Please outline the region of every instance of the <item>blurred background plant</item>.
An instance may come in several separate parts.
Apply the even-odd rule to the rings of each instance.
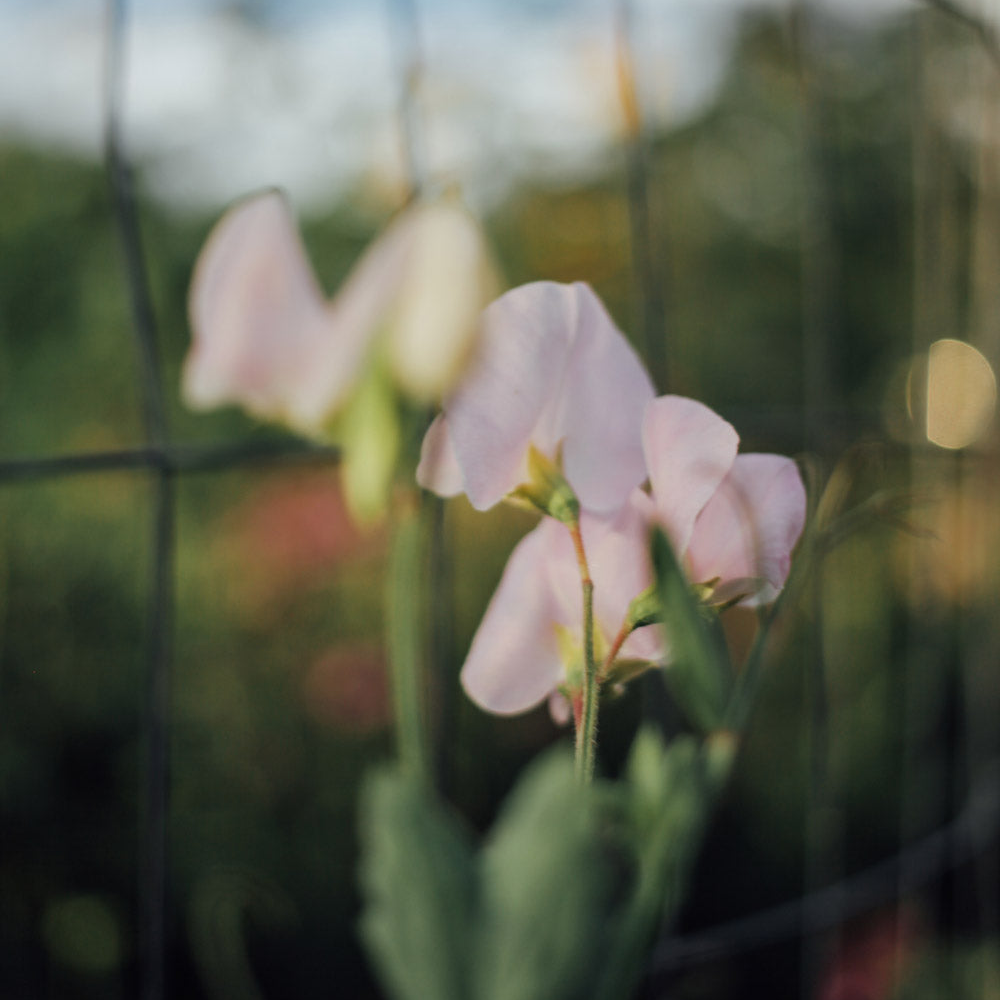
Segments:
[[[445,4],[392,8],[382,117],[321,119],[300,98],[298,126],[372,146],[378,166],[311,189],[303,237],[328,292],[401,199],[408,180],[391,97],[399,73],[422,109],[409,149],[429,172],[486,129],[493,160],[445,163],[478,204],[510,285],[539,278],[589,281],[649,358],[663,389],[701,398],[740,429],[745,449],[805,453],[828,510],[845,528],[777,642],[744,751],[697,868],[675,943],[663,946],[651,974],[650,995],[701,997],[992,996],[999,989],[996,813],[982,807],[961,830],[987,839],[947,839],[934,856],[904,853],[869,900],[850,878],[953,822],[974,790],[996,804],[1000,703],[996,609],[1000,570],[994,373],[999,355],[1000,72],[991,10],[940,3],[901,5],[874,19],[843,3],[714,10],[714,74],[686,97],[691,75],[651,5],[619,5],[634,17],[580,31],[562,3],[530,4],[499,17],[522,42],[523,95],[509,105],[434,68],[477,30]],[[198,417],[181,409],[175,386],[189,335],[184,311],[191,266],[221,202],[255,183],[306,183],[272,161],[259,178],[219,141],[214,185],[136,121],[141,229],[161,353],[174,486],[167,961],[170,996],[377,997],[356,941],[356,796],[362,771],[389,751],[381,613],[386,538],[351,526],[338,489],[336,463],[233,411]],[[0,140],[0,594],[0,994],[8,998],[135,996],[142,986],[140,888],[147,733],[142,707],[156,553],[149,540],[158,482],[139,452],[148,444],[131,337],[130,295],[106,173],[92,159],[18,123],[6,109]],[[532,520],[510,509],[477,516],[457,500],[442,515],[448,563],[434,570],[451,627],[436,654],[436,779],[473,828],[484,829],[525,761],[559,736],[543,710],[517,721],[488,719],[458,696],[457,669],[510,549]],[[242,39],[218,70],[241,95],[245,130],[294,88],[287,48],[311,12],[248,3],[212,15]],[[602,715],[604,768],[616,772],[645,701],[680,726],[662,691],[650,685],[610,705]],[[82,5],[50,8],[52,34],[14,2],[0,9],[39,63],[52,63],[52,45],[95,19]],[[750,933],[729,922],[831,885],[843,894]],[[322,39],[360,38],[351,5],[333,6],[345,18]],[[593,117],[542,100],[576,86]],[[132,460],[46,465],[48,456],[134,456]],[[746,644],[753,620],[733,612],[730,642]],[[571,53],[583,76],[541,58],[537,52]],[[130,77],[138,105],[155,46]],[[155,12],[136,5],[135,31],[155,29]],[[549,132],[573,139],[557,152],[536,138]],[[100,99],[100,58],[84,86]],[[692,2],[676,22],[701,24]],[[699,935],[721,924],[713,951]],[[273,152],[282,135],[257,136]],[[537,146],[504,146],[527,134]]]

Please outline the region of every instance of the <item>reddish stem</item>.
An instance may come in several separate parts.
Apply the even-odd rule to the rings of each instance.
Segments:
[[[576,522],[568,525],[569,531],[572,538],[580,572],[582,584],[587,585],[592,583],[588,564],[584,548],[579,522]]]
[[[623,644],[631,633],[627,620],[622,625],[610,649],[600,672],[599,676],[602,680],[607,677],[616,658]]]

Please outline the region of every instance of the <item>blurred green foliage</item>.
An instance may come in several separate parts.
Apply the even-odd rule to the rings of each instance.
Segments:
[[[186,474],[177,481],[176,618],[172,688],[170,976],[176,996],[359,997],[378,995],[356,945],[356,795],[366,767],[389,754],[381,604],[386,539],[349,525],[332,465],[320,462]],[[701,398],[737,423],[749,450],[811,451],[823,482],[845,444],[883,436],[879,417],[893,373],[911,350],[917,229],[913,176],[924,48],[911,15],[876,33],[825,23],[806,63],[789,20],[764,14],[743,21],[725,82],[709,107],[678,129],[652,139],[647,151],[657,267],[667,301],[671,390]],[[936,505],[914,509],[930,538],[872,515],[816,568],[808,596],[779,632],[737,774],[698,869],[682,926],[695,927],[795,896],[808,881],[809,852],[821,848],[824,878],[836,879],[947,818],[963,794],[953,780],[955,760],[986,754],[997,702],[992,613],[1000,559],[975,562],[966,550],[1000,548],[990,505],[995,480],[972,461],[931,459],[917,469],[906,453],[888,445],[854,476],[844,510],[885,487],[928,482],[938,497],[972,483],[974,536],[934,547],[957,530]],[[143,779],[142,696],[151,552],[153,484],[139,471],[0,483],[0,996],[129,997],[136,993],[139,788]],[[106,178],[100,168],[8,145],[0,147],[0,459],[133,447],[144,442],[127,291]],[[461,500],[448,506],[453,631],[439,669],[435,706],[444,788],[474,829],[486,829],[523,762],[558,735],[543,711],[518,720],[486,718],[462,701],[454,678],[510,547],[532,520],[514,509],[475,515]],[[581,187],[522,187],[486,222],[510,284],[543,278],[591,281],[623,329],[634,335],[638,320],[623,172],[613,164],[605,177]],[[172,440],[186,444],[275,438],[236,411],[188,414],[175,390],[188,336],[184,305],[192,263],[212,222],[142,203],[143,244],[155,303]],[[678,996],[800,996],[797,943],[790,943],[776,967],[722,961],[677,983]],[[305,224],[305,239],[323,286],[332,291],[381,220],[348,202]],[[969,228],[973,149],[936,131],[939,198],[957,231]],[[604,768],[619,769],[643,707],[632,690],[602,715]],[[940,21],[931,54],[969,56],[971,43]],[[731,647],[745,650],[754,620],[738,610],[728,624]],[[808,351],[822,347],[822,399],[810,394]],[[820,403],[848,416],[810,429],[807,407]],[[955,735],[975,722],[976,747]]]

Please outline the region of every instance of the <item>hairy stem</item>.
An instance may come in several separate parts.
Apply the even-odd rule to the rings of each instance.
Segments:
[[[575,755],[577,778],[584,783],[590,783],[594,778],[599,687],[594,650],[593,582],[591,578],[578,520],[568,526],[576,552],[581,578],[583,597],[583,630],[584,672],[581,710],[577,721]]]

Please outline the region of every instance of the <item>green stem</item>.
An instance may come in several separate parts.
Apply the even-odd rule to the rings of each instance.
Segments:
[[[582,704],[577,721],[575,754],[576,772],[578,779],[585,784],[592,783],[595,767],[599,685],[594,650],[593,585],[588,566],[579,525],[577,520],[569,525],[579,564],[583,596],[583,626],[584,670]]]
[[[419,596],[422,592],[423,535],[418,505],[412,496],[406,496],[396,507],[390,549],[388,583],[386,595],[387,635],[398,753],[402,767],[420,779],[429,782],[429,763],[422,694],[422,609]]]

